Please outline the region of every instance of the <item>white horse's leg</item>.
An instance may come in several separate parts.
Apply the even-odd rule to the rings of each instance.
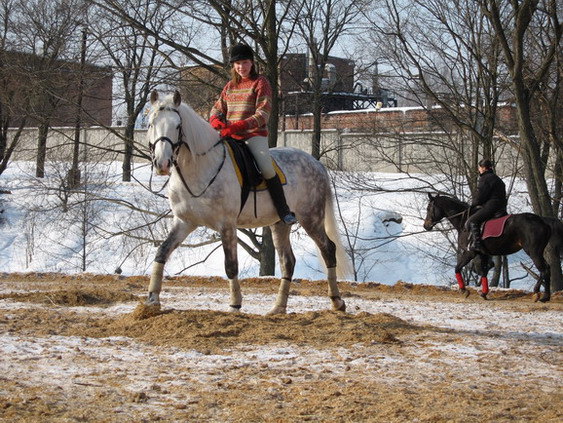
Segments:
[[[170,255],[180,244],[196,227],[175,217],[173,226],[165,241],[159,247],[153,263],[152,271],[148,291],[148,298],[146,304],[156,306],[160,305],[160,300],[159,295],[161,290],[165,264]]]
[[[242,302],[242,295],[239,281],[237,276],[233,277],[234,278],[229,278],[230,296],[230,312],[239,312],[241,308]]]
[[[290,287],[295,265],[295,257],[292,250],[289,238],[291,227],[282,222],[278,222],[277,224],[271,227],[273,236],[274,245],[278,253],[282,278],[274,307],[267,313],[269,315],[286,313]]]
[[[161,291],[162,282],[164,270],[164,263],[160,263],[155,261],[153,263],[151,277],[148,290],[148,296],[147,305],[160,305],[159,295]]]
[[[275,304],[271,310],[266,315],[285,314],[287,310],[287,303],[289,295],[291,281],[282,277],[278,292]]]
[[[237,240],[236,229],[233,225],[233,227],[226,228],[221,231],[222,244],[225,258],[225,268],[226,274],[229,280],[230,294],[230,311],[235,312],[240,311],[242,303],[242,295],[238,278]]]

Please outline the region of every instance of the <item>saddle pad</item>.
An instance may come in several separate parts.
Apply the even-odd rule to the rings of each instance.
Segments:
[[[236,159],[233,151],[231,146],[227,143],[225,143],[235,170],[239,184],[242,188],[244,182],[243,177],[243,173]],[[275,170],[283,186],[287,183],[286,177],[284,173],[278,165],[276,161],[272,157],[272,162]],[[267,188],[265,180],[262,178],[261,182],[256,186],[252,188],[256,191],[260,191],[268,189]]]
[[[502,235],[506,221],[513,215],[508,214],[499,218],[490,219],[483,224],[482,239],[493,237],[498,237]]]

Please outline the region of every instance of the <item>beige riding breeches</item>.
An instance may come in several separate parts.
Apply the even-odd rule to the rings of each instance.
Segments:
[[[251,152],[262,174],[265,179],[269,179],[275,176],[276,174],[275,170],[272,163],[272,159],[269,150],[268,140],[267,137],[260,136],[256,136],[245,140],[245,141]]]

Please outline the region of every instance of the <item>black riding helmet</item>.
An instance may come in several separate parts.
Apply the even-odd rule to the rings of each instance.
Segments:
[[[231,48],[230,55],[230,63],[242,60],[254,60],[254,54],[252,48],[247,45],[243,44],[237,44]]]

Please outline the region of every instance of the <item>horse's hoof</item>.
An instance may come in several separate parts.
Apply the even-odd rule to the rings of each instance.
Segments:
[[[480,292],[480,296],[485,300],[487,300],[487,293]]]
[[[145,303],[146,306],[151,307],[159,307],[160,309],[160,302],[158,294],[153,293],[149,293],[148,297]]]
[[[550,295],[544,295],[539,301],[543,303],[549,302],[550,300]]]
[[[536,302],[540,299],[540,294],[538,293],[534,293],[533,298],[535,303]]]
[[[333,306],[333,310],[336,311],[346,312],[346,305],[344,301],[339,297],[332,299]]]
[[[275,306],[268,312],[265,314],[269,316],[274,315],[286,314],[286,308],[284,307],[279,306]]]
[[[460,291],[462,295],[464,298],[468,298],[470,294],[470,291],[468,289],[464,289]]]
[[[240,305],[238,306],[230,306],[229,308],[229,312],[234,313],[240,313],[241,311],[241,307]]]

